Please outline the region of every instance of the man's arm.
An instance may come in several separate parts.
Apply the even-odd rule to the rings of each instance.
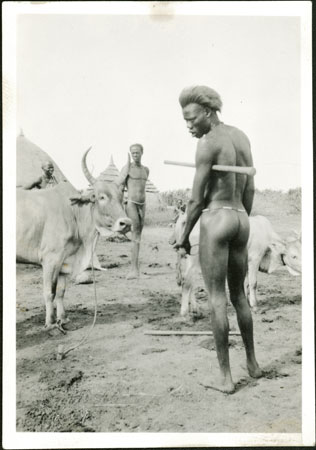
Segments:
[[[41,177],[36,180],[23,186],[23,189],[28,190],[30,190],[34,188],[35,187],[41,188],[40,187],[42,186],[40,186],[42,179],[42,177]]]
[[[254,198],[255,188],[254,181],[254,177],[252,176],[247,176],[247,181],[243,196],[243,198],[242,202],[245,208],[248,215],[250,215],[252,208]]]
[[[127,164],[123,167],[119,175],[115,181],[115,182],[118,186],[122,186],[122,190],[125,186],[127,181],[127,179],[130,169],[131,162],[130,160],[130,156],[128,153],[128,160]]]
[[[199,141],[196,157],[196,170],[193,183],[192,194],[186,208],[187,216],[185,228],[182,236],[179,242],[175,246],[176,249],[184,247],[188,253],[190,251],[189,236],[193,228],[200,216],[204,207],[205,198],[204,197],[206,185],[209,180],[212,166],[212,148],[209,142]]]
[[[250,215],[252,208],[254,197],[255,191],[254,176],[247,176],[247,178],[246,185],[244,190],[242,202],[245,208],[248,215]],[[247,163],[248,166],[252,167],[253,165],[253,159],[251,153],[250,154]]]

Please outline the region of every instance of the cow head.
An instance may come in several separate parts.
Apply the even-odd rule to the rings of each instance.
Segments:
[[[283,241],[277,241],[270,243],[262,259],[261,260],[259,270],[266,273],[271,273],[280,268],[285,266],[291,275],[298,276],[301,272],[301,238],[294,237],[290,237]]]
[[[289,237],[286,241],[285,251],[283,257],[283,261],[287,268],[290,274],[296,276],[300,275],[302,270],[301,267],[301,235],[298,237]]]
[[[269,274],[280,268],[284,265],[283,257],[285,250],[285,244],[281,241],[277,241],[270,243],[265,252],[260,262],[259,271]]]
[[[77,204],[90,203],[94,204],[93,211],[96,229],[104,236],[108,236],[112,232],[126,233],[131,230],[132,221],[127,216],[122,206],[121,199],[121,192],[119,188],[115,183],[111,183],[101,180],[95,179],[89,171],[86,164],[86,157],[91,148],[89,148],[84,154],[82,160],[82,168],[83,172],[92,187],[77,197],[72,197],[71,200],[72,204],[77,203]]]
[[[180,213],[175,225],[173,232],[168,241],[170,245],[174,245],[181,237],[183,233],[185,227],[186,221],[186,214],[184,213]]]

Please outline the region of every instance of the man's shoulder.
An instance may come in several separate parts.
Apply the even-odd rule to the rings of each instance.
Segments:
[[[197,148],[198,152],[198,153],[202,154],[205,152],[207,153],[214,150],[218,149],[219,145],[222,140],[222,137],[221,137],[216,134],[210,132],[210,133],[205,134],[202,138],[199,139]]]
[[[225,125],[226,132],[231,135],[234,136],[242,137],[248,140],[249,140],[245,132],[238,128],[239,127],[229,125]]]
[[[34,183],[38,184],[42,182],[44,179],[44,175],[40,175],[42,176],[37,177],[34,182]]]

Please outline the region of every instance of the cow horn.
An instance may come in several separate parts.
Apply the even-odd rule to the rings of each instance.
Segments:
[[[82,158],[81,167],[82,165],[82,170],[89,183],[92,185],[96,183],[97,180],[95,179],[89,171],[87,167],[86,161],[86,157],[88,153],[91,149],[93,147],[90,147],[84,154]]]

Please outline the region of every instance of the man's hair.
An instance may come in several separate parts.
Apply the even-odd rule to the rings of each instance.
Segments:
[[[43,170],[45,167],[51,166],[49,167],[54,167],[53,163],[50,161],[48,160],[43,162],[41,167],[42,167]]]
[[[142,153],[143,153],[143,146],[141,144],[135,143],[137,144],[132,144],[130,147],[130,151],[132,147],[139,147]]]
[[[179,99],[180,104],[182,108],[183,108],[189,104],[194,103],[198,104],[206,108],[208,108],[214,111],[221,111],[222,103],[221,99],[218,93],[214,90],[206,86],[192,86],[190,87],[184,88],[180,94]]]

